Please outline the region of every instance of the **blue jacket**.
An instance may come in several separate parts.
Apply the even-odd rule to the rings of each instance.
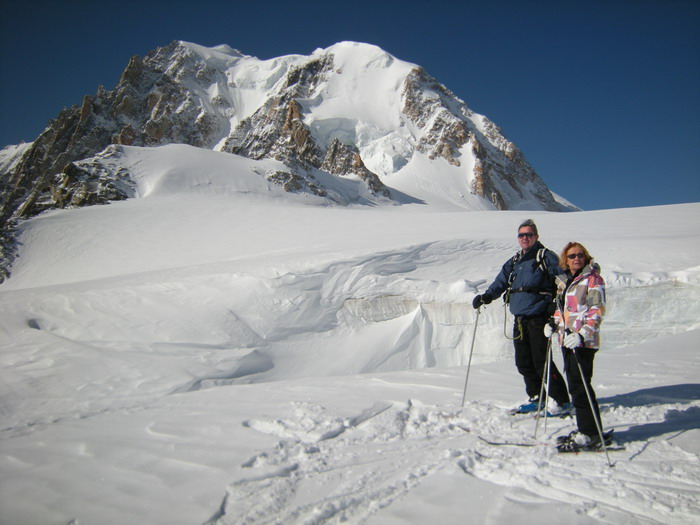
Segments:
[[[546,313],[554,298],[555,287],[553,281],[556,275],[563,273],[556,254],[550,250],[544,249],[544,264],[537,264],[537,252],[545,247],[538,241],[530,250],[523,254],[519,252],[505,263],[495,280],[484,293],[496,299],[509,289],[509,282],[511,282],[509,304],[511,313],[516,316],[531,316]]]

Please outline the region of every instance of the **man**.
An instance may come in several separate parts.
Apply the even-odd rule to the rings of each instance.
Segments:
[[[504,264],[495,280],[482,295],[477,295],[473,301],[473,307],[477,309],[506,293],[505,300],[515,318],[513,332],[516,366],[524,380],[528,401],[513,411],[515,413],[525,413],[539,410],[540,406],[539,398],[547,359],[548,340],[544,334],[544,327],[554,310],[554,277],[564,271],[558,266],[558,258],[555,253],[547,249],[540,243],[537,228],[534,222],[528,219],[519,226],[517,239],[521,250]],[[549,397],[554,400],[549,411],[550,415],[565,415],[572,412],[566,385],[556,366],[550,359],[550,378],[548,390]]]

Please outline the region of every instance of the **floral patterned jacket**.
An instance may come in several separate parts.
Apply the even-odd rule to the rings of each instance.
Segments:
[[[560,341],[560,346],[567,332],[578,332],[582,337],[586,348],[596,349],[600,348],[600,325],[605,312],[605,283],[600,273],[600,268],[595,262],[583,268],[579,274],[573,277],[568,273],[556,276],[557,292],[557,310],[553,316],[557,322]]]

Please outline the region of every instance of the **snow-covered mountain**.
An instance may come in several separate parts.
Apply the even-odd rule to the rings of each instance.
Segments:
[[[556,211],[575,208],[554,197],[514,144],[508,141],[491,121],[473,111],[420,67],[397,59],[376,46],[345,41],[307,56],[293,55],[264,60],[245,55],[225,45],[213,48],[177,41],[149,53],[145,58],[133,57],[112,92],[100,87],[94,96],[85,96],[81,105],[65,109],[32,144],[4,149],[0,156],[1,182],[0,223],[5,224],[13,217],[28,217],[48,208],[101,203],[130,196],[119,182],[130,178],[131,166],[122,166],[118,173],[105,168],[100,160],[105,154],[118,155],[120,150],[112,145],[152,147],[176,143],[243,156],[252,160],[273,159],[282,163],[278,170],[260,172],[258,176],[291,192],[305,192],[343,203],[356,197],[353,189],[348,196],[329,190],[329,175],[341,189],[346,181],[361,181],[370,200],[382,202],[443,201],[469,209],[538,209]]]

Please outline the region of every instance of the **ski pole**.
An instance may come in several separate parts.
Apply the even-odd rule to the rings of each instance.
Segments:
[[[477,308],[477,309],[473,332],[472,336],[471,347],[470,349],[468,363],[462,401],[462,407],[464,407],[466,396],[467,387],[469,376],[474,346],[478,322],[481,310],[481,307]]]
[[[544,407],[545,431],[546,433],[547,421],[547,409],[548,399],[549,381],[551,372],[550,365],[552,344],[551,337],[548,340],[546,359],[542,381],[539,400],[538,401],[538,409],[534,434],[535,439],[537,436],[539,421],[542,410],[542,400],[544,395]],[[545,387],[545,382],[546,384],[546,390]]]
[[[607,458],[608,464],[611,468],[614,466],[611,462],[603,434],[600,421],[597,413],[594,408],[592,398],[589,389],[587,380],[584,376],[583,371],[581,366],[575,349],[571,349],[574,356],[587,397],[601,442]]]

